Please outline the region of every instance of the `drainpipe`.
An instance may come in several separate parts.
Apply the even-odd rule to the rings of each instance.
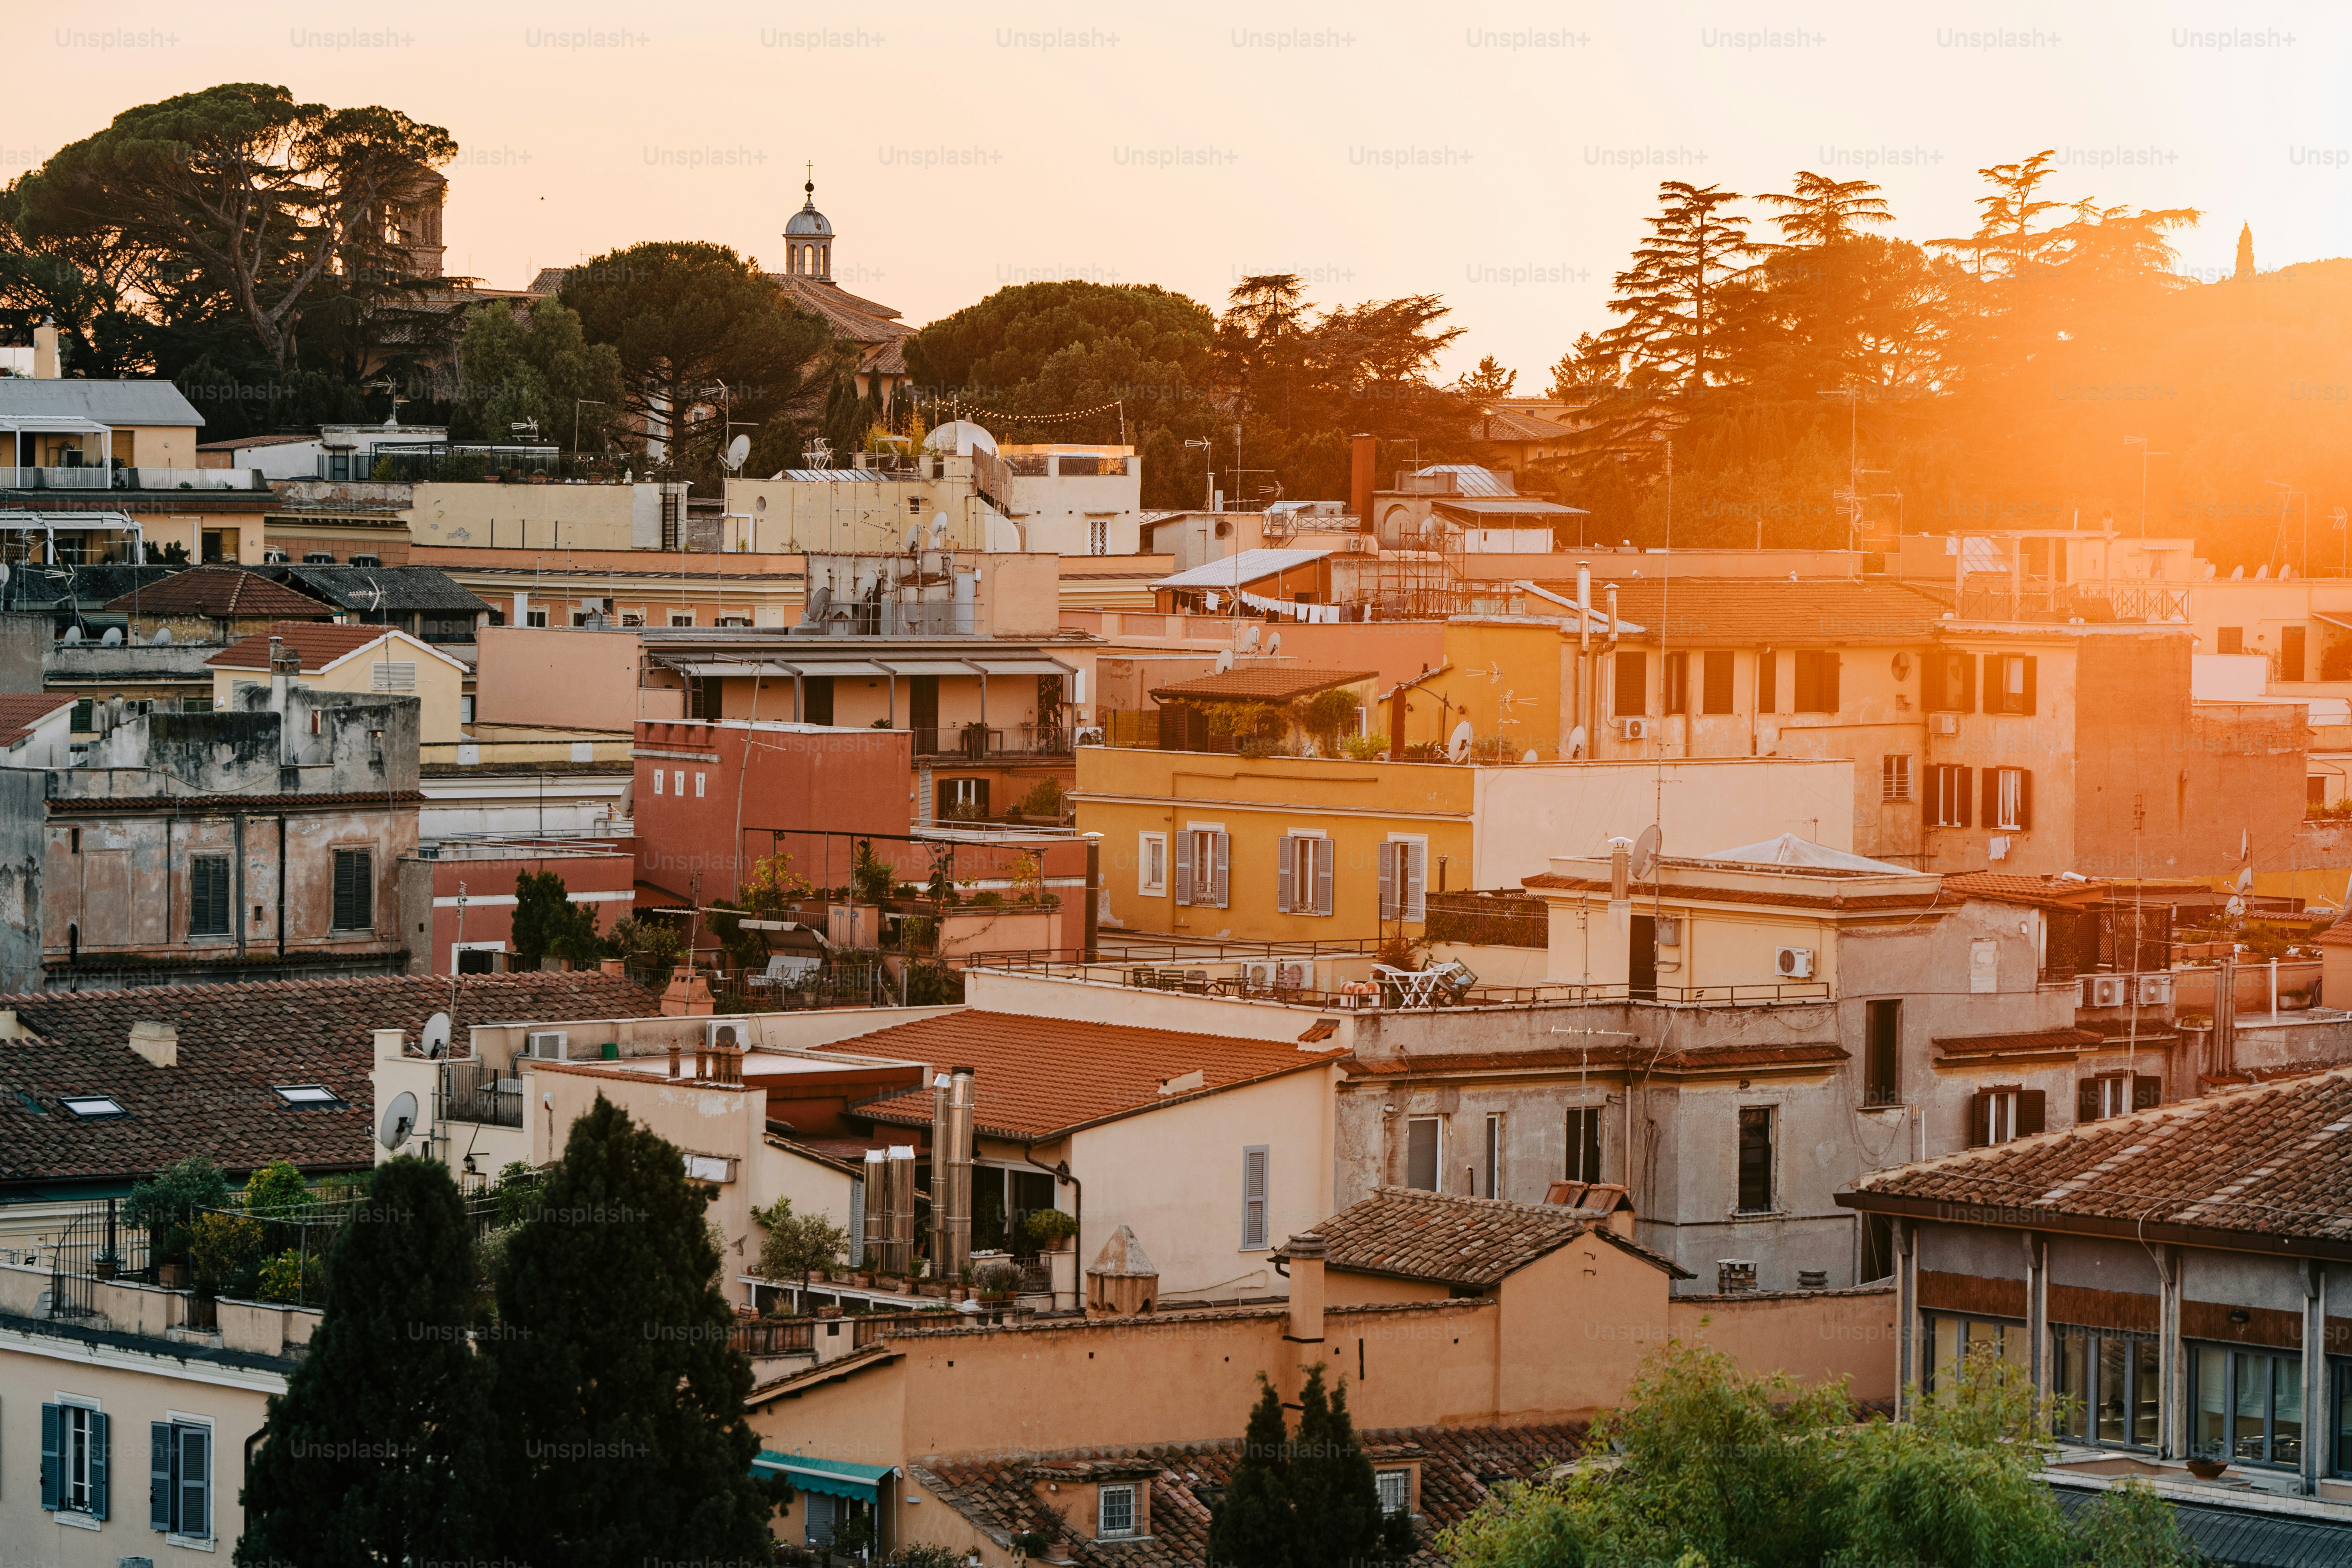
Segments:
[[[1098,833],[1089,833],[1085,836],[1087,847],[1086,900],[1080,963],[1092,963],[1098,961],[1098,927],[1101,887],[1100,871],[1100,853],[1102,836]]]
[[[281,813],[277,816],[278,857],[276,902],[277,954],[281,961],[287,956],[286,929],[287,817]]]
[[[1069,1242],[1074,1260],[1071,1306],[1073,1310],[1079,1306],[1076,1258],[1083,1238],[1083,1183],[1072,1173],[1066,1158],[1052,1167],[1035,1160],[1034,1142],[1024,1144],[1024,1156],[1025,1163],[1054,1176],[1058,1184],[1066,1183],[1072,1187],[1074,1195],[1073,1219],[1079,1227]],[[1055,1292],[1055,1308],[1061,1309],[1060,1291],[1057,1281]]]
[[[236,951],[241,960],[246,954],[247,921],[245,904],[246,836],[246,815],[237,812],[234,818],[234,838],[235,853],[233,875],[234,891],[233,927],[236,934]]]

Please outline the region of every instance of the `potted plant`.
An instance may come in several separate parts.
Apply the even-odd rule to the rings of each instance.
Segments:
[[[985,1302],[1009,1301],[1023,1281],[1022,1271],[1010,1261],[998,1259],[988,1262],[974,1271],[974,1283],[978,1299]]]
[[[1058,1209],[1042,1209],[1032,1212],[1024,1222],[1024,1232],[1041,1251],[1061,1251],[1071,1245],[1079,1228],[1076,1216]]]
[[[98,1280],[110,1281],[116,1278],[120,1269],[120,1257],[110,1250],[99,1253],[92,1259],[93,1274]]]

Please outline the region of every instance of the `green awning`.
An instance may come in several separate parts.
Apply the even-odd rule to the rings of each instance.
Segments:
[[[879,1506],[881,1484],[896,1474],[895,1468],[866,1465],[845,1460],[804,1457],[762,1450],[752,1462],[753,1469],[783,1473],[797,1490],[866,1500]]]

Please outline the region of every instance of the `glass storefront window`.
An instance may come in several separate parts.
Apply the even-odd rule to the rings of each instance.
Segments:
[[[1926,1391],[1933,1393],[1940,1384],[1947,1384],[1965,1355],[1988,1352],[2022,1372],[2029,1364],[2029,1338],[2023,1324],[1930,1312],[1927,1316],[1927,1338],[1932,1352],[1926,1380]]]
[[[2245,1464],[2294,1468],[2303,1458],[2304,1415],[2300,1354],[2197,1346],[2191,1348],[2191,1377],[2196,1401],[2191,1437],[2194,1456]]]
[[[2053,1392],[2065,1402],[2053,1427],[2056,1436],[2100,1445],[2153,1448],[2158,1444],[2160,1405],[2158,1376],[2160,1348],[2153,1336],[2135,1331],[2061,1326],[2053,1330],[2055,1354]]]
[[[2200,1350],[2192,1352],[2193,1382],[2196,1392],[2196,1405],[2192,1426],[2192,1452],[2196,1458],[2210,1459],[2222,1458],[2226,1454],[2227,1364],[2222,1353]]]
[[[2128,1402],[2130,1394],[2128,1369],[2132,1346],[2127,1341],[2103,1336],[2096,1341],[2098,1355],[2096,1435],[2101,1443],[2123,1443],[2129,1440],[2126,1428]]]

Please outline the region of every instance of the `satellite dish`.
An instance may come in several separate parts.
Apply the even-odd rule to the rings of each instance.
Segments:
[[[415,1125],[418,1108],[414,1093],[404,1091],[395,1096],[383,1113],[379,1131],[380,1142],[386,1150],[397,1150],[406,1142]]]
[[[909,525],[904,542],[904,549],[910,554],[918,552],[921,544],[923,537],[923,531],[920,524]]]
[[[420,1040],[420,1047],[425,1057],[431,1059],[439,1059],[446,1054],[452,1036],[452,1020],[446,1012],[436,1012],[429,1017],[423,1028]]]
[[[1281,633],[1277,631],[1270,635],[1265,651],[1269,657],[1278,653],[1281,644]]]
[[[2237,893],[2243,894],[2251,890],[2254,880],[2254,874],[2250,867],[2242,868],[2235,879],[2234,887]]]
[[[1220,674],[1227,672],[1232,668],[1234,658],[1233,649],[1220,649],[1215,658],[1215,671]]]
[[[751,444],[749,437],[738,434],[729,444],[721,459],[730,471],[737,471],[740,469],[749,454]]]
[[[109,626],[104,632],[100,640],[102,647],[120,647],[122,642],[122,627]]]
[[[1244,626],[1242,633],[1241,651],[1255,652],[1258,646],[1260,627],[1254,622]]]
[[[2225,907],[2226,913],[2232,918],[2242,917],[2246,910],[2246,904],[2242,897],[2233,896],[2227,900]]]
[[[173,640],[170,628],[166,626],[158,629],[152,639],[152,647],[170,647]]]
[[[1538,763],[1539,759],[1537,752],[1532,748],[1526,752],[1521,759],[1522,764],[1532,764]]]
[[[1587,733],[1584,726],[1579,725],[1572,729],[1567,740],[1567,753],[1571,758],[1581,758],[1585,753],[1587,743]]]
[[[1635,880],[1647,881],[1653,878],[1659,863],[1662,834],[1659,825],[1654,824],[1643,829],[1636,840],[1632,852],[1631,875]]]
[[[936,548],[943,544],[947,539],[949,531],[949,520],[944,512],[935,513],[929,526],[931,544]]]
[[[1465,719],[1457,724],[1449,740],[1448,752],[1450,759],[1457,763],[1466,759],[1473,741],[1473,730],[1470,721]]]
[[[79,645],[82,640],[81,629],[79,625],[68,626],[61,640],[68,646]]]
[[[1897,679],[1906,679],[1910,671],[1910,660],[1907,653],[1899,651],[1893,656],[1892,669],[1894,677]]]

